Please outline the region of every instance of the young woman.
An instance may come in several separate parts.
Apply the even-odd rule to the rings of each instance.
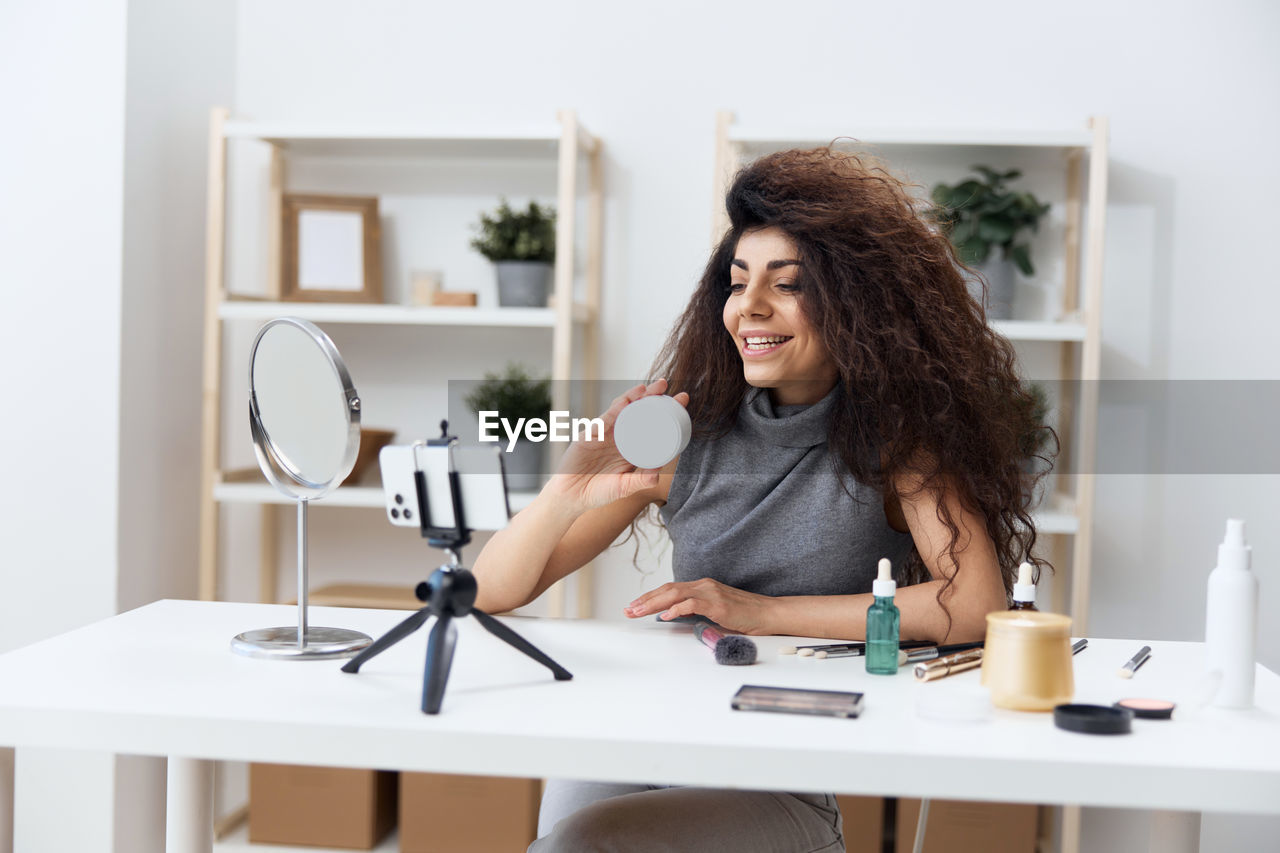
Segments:
[[[615,399],[604,415],[607,441],[576,443],[542,493],[485,547],[473,567],[481,588],[477,606],[492,613],[523,605],[595,557],[656,504],[673,543],[673,581],[642,595],[624,610],[630,618],[700,614],[734,632],[856,639],[862,637],[877,561],[888,556],[897,577],[902,639],[959,642],[982,639],[986,612],[1003,609],[1020,561],[1028,558],[1035,541],[1021,464],[1034,424],[1031,399],[1015,376],[1013,347],[988,329],[980,307],[970,298],[948,241],[922,217],[899,181],[851,154],[819,149],[770,154],[740,171],[727,196],[731,228],[712,255],[700,282],[657,362],[659,379]],[[694,850],[842,850],[838,810],[829,796],[552,782],[544,799],[538,850],[597,850],[651,844]],[[641,396],[670,392],[691,411],[695,438],[677,460],[660,471],[637,471],[620,457],[610,438],[613,423],[624,406]]]

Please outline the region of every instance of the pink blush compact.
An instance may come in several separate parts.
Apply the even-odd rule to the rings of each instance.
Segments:
[[[1115,702],[1114,706],[1132,711],[1136,717],[1148,719],[1170,719],[1175,708],[1175,703],[1167,700],[1144,698],[1127,698]]]

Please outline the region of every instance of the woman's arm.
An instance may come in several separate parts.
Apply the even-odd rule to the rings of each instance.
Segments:
[[[917,478],[907,477],[906,489],[899,489],[903,511],[917,550],[932,579],[924,583],[899,589],[897,594],[901,599],[903,639],[925,639],[950,642],[980,641],[985,635],[987,613],[1008,608],[1008,601],[994,543],[987,532],[985,520],[962,505],[957,488],[946,486],[941,501],[930,489],[921,488]],[[943,501],[958,531],[953,560],[948,550],[951,532],[940,516],[940,505]],[[945,612],[938,600],[939,589],[945,587],[940,600],[947,606]]]
[[[981,519],[963,508],[954,489],[946,490],[944,500],[959,531],[954,567],[946,551],[951,534],[939,517],[939,500],[931,491],[904,480],[902,510],[917,549],[933,580],[896,589],[895,603],[901,612],[900,639],[942,642],[978,641],[984,637],[986,613],[1007,608],[1006,595],[993,543]],[[665,618],[701,614],[732,631],[755,635],[778,634],[841,639],[865,638],[865,614],[873,599],[870,594],[841,596],[803,596],[771,597],[744,592],[708,579],[684,583],[667,583],[636,599],[624,612],[633,618],[661,612]],[[950,577],[953,581],[941,597],[951,617],[938,602],[938,592]]]
[[[576,441],[566,453],[559,470],[531,505],[516,515],[508,527],[495,533],[476,559],[473,571],[478,583],[477,607],[486,612],[500,612],[528,604],[555,582],[577,570],[607,548],[650,503],[665,500],[675,466],[674,460],[664,471],[635,469],[620,456],[611,436],[618,413],[631,401],[666,391],[665,379],[646,386],[640,385],[614,400],[602,417],[605,424],[604,441]],[[688,396],[680,393],[675,399],[687,405]]]
[[[646,489],[602,507],[582,511],[548,486],[531,504],[515,516],[508,527],[495,533],[477,558],[473,569],[478,585],[476,607],[486,612],[502,612],[528,604],[553,584],[586,564],[611,544],[655,497],[656,488]]]

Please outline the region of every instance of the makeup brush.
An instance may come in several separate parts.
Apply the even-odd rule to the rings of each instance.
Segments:
[[[1137,669],[1141,667],[1150,656],[1151,650],[1150,646],[1143,646],[1138,652],[1121,667],[1117,674],[1124,679],[1132,678]]]
[[[700,621],[694,624],[694,633],[699,641],[714,651],[716,663],[724,665],[746,665],[754,663],[757,657],[757,648],[755,643],[747,637],[736,635],[726,635],[716,628],[705,622]]]

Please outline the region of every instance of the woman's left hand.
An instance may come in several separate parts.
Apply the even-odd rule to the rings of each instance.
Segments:
[[[744,634],[763,635],[773,633],[768,626],[767,617],[772,599],[766,596],[750,593],[705,578],[694,581],[667,583],[640,596],[624,609],[624,614],[631,618],[637,618],[657,613],[665,620],[683,616],[700,615],[732,632]]]

